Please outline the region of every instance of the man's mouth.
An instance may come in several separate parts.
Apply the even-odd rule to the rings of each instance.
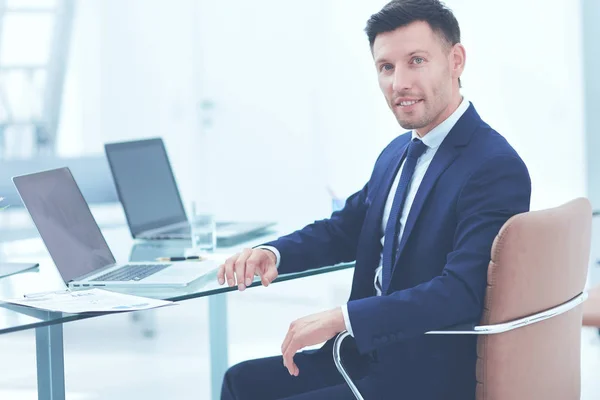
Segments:
[[[402,107],[409,107],[418,103],[422,101],[422,100],[418,99],[420,100],[406,100],[398,101],[394,104],[397,106]]]

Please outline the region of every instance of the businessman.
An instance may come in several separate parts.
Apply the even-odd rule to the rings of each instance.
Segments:
[[[380,87],[400,126],[410,131],[397,137],[382,151],[365,186],[347,200],[343,209],[322,220],[258,248],[246,250],[228,259],[218,272],[219,283],[244,289],[257,274],[266,287],[279,275],[349,261],[356,261],[350,298],[346,305],[293,321],[281,345],[282,356],[242,362],[226,372],[222,389],[222,399],[354,399],[352,394],[333,364],[332,339],[341,331],[348,330],[354,338],[342,347],[342,358],[365,399],[453,399],[475,399],[476,336],[470,335],[424,335],[428,331],[441,329],[463,323],[478,323],[483,310],[487,271],[492,243],[503,224],[512,216],[529,210],[531,185],[526,165],[505,139],[482,120],[471,103],[460,94],[461,75],[465,66],[466,52],[460,41],[460,28],[452,12],[437,0],[394,0],[369,19],[366,30]],[[324,343],[319,350],[300,352],[304,347]]]

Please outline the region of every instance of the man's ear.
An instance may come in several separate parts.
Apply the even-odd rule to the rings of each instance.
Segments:
[[[466,61],[466,53],[465,49],[463,45],[459,43],[455,44],[451,50],[450,58],[451,66],[452,77],[456,79],[460,78],[464,70]]]

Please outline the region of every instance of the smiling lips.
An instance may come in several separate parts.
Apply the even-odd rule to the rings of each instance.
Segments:
[[[402,108],[409,107],[414,105],[422,101],[423,100],[418,99],[416,100],[399,100],[395,102],[395,105]]]

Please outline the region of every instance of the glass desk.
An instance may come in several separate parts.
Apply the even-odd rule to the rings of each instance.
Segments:
[[[113,313],[69,314],[43,311],[0,302],[0,334],[35,329],[38,396],[38,400],[65,400],[65,390],[63,338],[62,324],[73,321],[99,317]],[[233,288],[218,285],[215,272],[207,275],[185,288],[177,289],[119,289],[120,292],[178,302],[208,296],[209,308],[209,331],[210,347],[211,391],[213,400],[219,398],[222,379],[228,367],[227,318],[227,305],[225,293],[237,290],[237,286]],[[37,238],[4,243],[0,245],[5,261],[26,261],[39,262],[40,267],[36,270],[0,279],[0,298],[9,298],[20,297],[27,293],[59,290],[64,289],[65,285],[50,258],[41,240]],[[117,261],[153,261],[159,257],[183,256],[190,243],[183,241],[155,242],[136,242],[131,239],[127,228],[113,228],[103,232]],[[231,247],[218,249],[214,256],[225,258],[241,249],[263,243],[280,235],[275,230],[268,234]],[[275,282],[279,282],[327,273],[353,267],[354,263],[347,263],[294,274],[280,275]],[[258,277],[248,289],[261,285]],[[283,234],[290,231],[277,230]]]

